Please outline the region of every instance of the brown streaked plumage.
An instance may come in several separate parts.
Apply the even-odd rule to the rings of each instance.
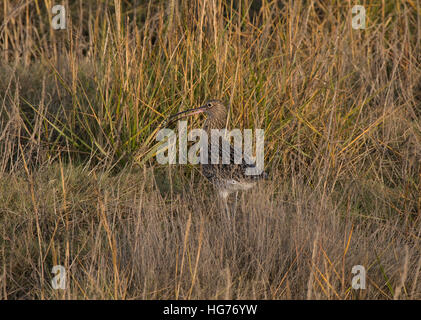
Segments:
[[[222,143],[222,137],[219,143],[219,154],[220,164],[211,164],[211,149],[210,144],[208,150],[208,164],[201,164],[201,173],[217,188],[227,207],[227,198],[230,193],[251,189],[259,179],[266,178],[267,174],[263,172],[259,175],[245,175],[246,168],[252,168],[256,165],[247,163],[243,157],[241,164],[234,164],[234,153],[243,151],[237,150],[230,144],[229,155],[229,164],[222,164],[222,156],[223,152]],[[215,129],[226,129],[228,111],[226,106],[219,100],[209,100],[201,107],[177,113],[169,118],[169,123],[191,115],[204,112],[208,115],[202,128],[207,131],[209,140],[211,136],[210,130]]]

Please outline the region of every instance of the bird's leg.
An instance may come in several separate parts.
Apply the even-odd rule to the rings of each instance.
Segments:
[[[234,211],[233,216],[234,214],[234,218],[235,220],[235,216],[237,208],[238,195],[238,191],[236,191],[235,196],[235,202]]]
[[[228,219],[229,222],[230,220],[230,214],[228,204],[227,197],[228,199],[228,192],[224,191],[221,191],[220,194],[221,197],[225,207],[226,212]]]
[[[229,223],[230,221],[230,213],[228,205],[227,196],[225,197],[224,198],[225,207]]]

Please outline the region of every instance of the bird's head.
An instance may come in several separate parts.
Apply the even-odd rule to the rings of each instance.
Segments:
[[[211,120],[218,121],[225,123],[227,115],[227,108],[222,101],[218,100],[208,100],[205,104],[197,108],[191,109],[177,113],[169,118],[167,123],[169,123],[180,119],[189,116],[196,114],[205,112]]]

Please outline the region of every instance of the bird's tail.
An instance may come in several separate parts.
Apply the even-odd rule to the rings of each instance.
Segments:
[[[253,180],[267,180],[269,176],[268,176],[267,172],[263,171],[262,173],[258,175],[254,175],[250,176]]]

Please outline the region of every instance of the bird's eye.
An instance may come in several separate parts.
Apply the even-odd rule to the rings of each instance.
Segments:
[[[211,103],[207,103],[207,107],[209,108],[213,105]]]
[[[231,184],[236,184],[238,182],[235,180],[231,180]]]

